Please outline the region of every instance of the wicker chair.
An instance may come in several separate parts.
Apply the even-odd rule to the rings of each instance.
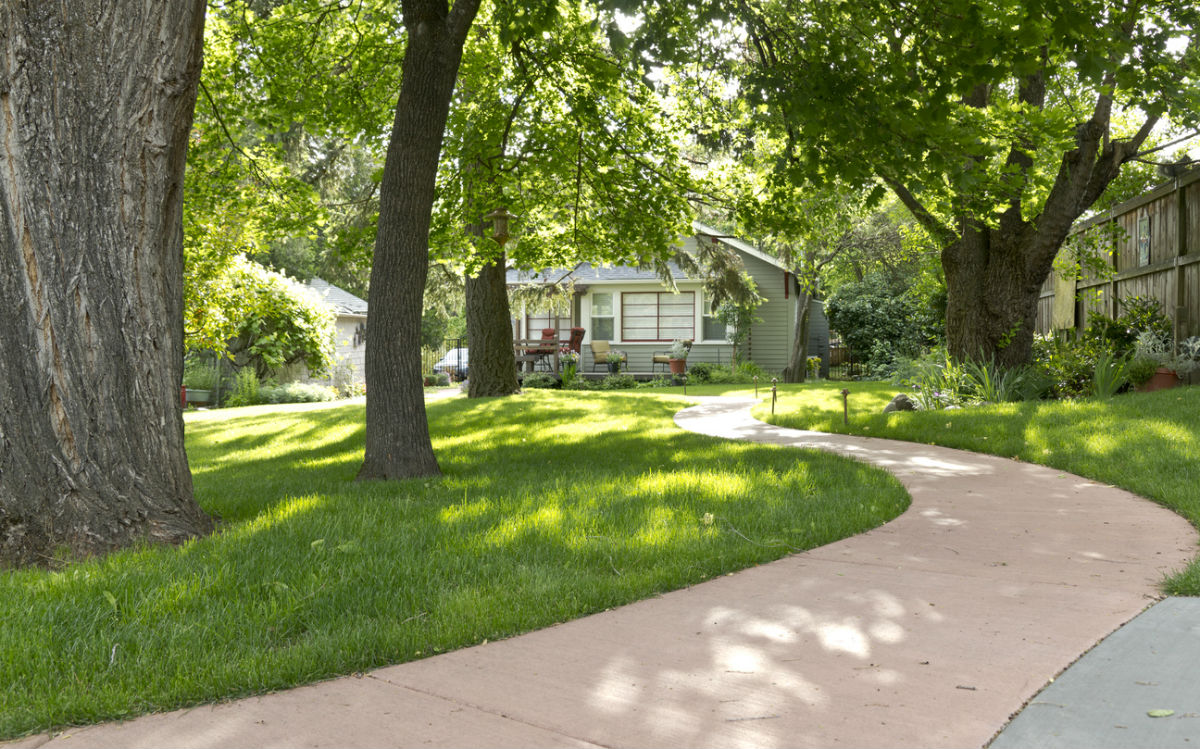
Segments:
[[[594,341],[589,342],[593,359],[593,372],[599,367],[608,368],[608,363],[607,358],[609,353],[615,353],[620,355],[621,359],[621,364],[627,365],[627,356],[625,352],[612,349],[609,341]]]

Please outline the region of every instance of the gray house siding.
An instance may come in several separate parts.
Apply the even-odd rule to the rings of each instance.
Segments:
[[[785,281],[790,281],[790,276],[785,277],[785,271],[754,257],[742,255],[747,271],[757,284],[759,293],[766,301],[757,309],[756,314],[762,321],[752,324],[749,344],[748,357],[764,369],[773,372],[779,372],[787,365],[794,333],[795,313],[795,299],[789,292],[785,299]]]
[[[828,377],[830,361],[830,349],[829,324],[824,309],[824,304],[822,300],[812,299],[810,301],[808,356],[820,355],[822,362],[820,372],[822,377]]]

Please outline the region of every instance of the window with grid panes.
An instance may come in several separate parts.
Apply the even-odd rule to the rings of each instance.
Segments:
[[[629,341],[663,342],[678,339],[694,339],[695,334],[694,317],[694,291],[676,293],[664,292],[630,292],[621,294],[622,322],[622,340]]]
[[[613,294],[609,292],[594,292],[591,297],[591,340],[599,340],[610,341],[614,340],[614,317]]]

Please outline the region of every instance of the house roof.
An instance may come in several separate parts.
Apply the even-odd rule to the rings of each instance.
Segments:
[[[654,270],[623,265],[607,267],[594,265],[584,262],[572,268],[557,268],[534,271],[511,269],[507,271],[506,282],[511,285],[522,284],[553,284],[571,278],[576,284],[586,284],[591,282],[632,281],[660,281],[659,277]],[[674,262],[667,263],[673,277],[677,279],[686,279],[690,277]]]
[[[762,251],[739,239],[722,233],[697,221],[692,222],[693,229],[698,236],[703,235],[713,237],[749,255],[776,267],[782,270],[788,270],[779,259]]]
[[[303,285],[314,291],[322,298],[333,306],[338,315],[366,316],[368,312],[368,302],[322,279],[315,277],[310,281]]]
[[[529,284],[553,284],[571,278],[578,284],[586,284],[590,282],[651,281],[661,280],[653,270],[624,265],[608,267],[597,266],[584,262],[573,268],[555,268],[536,271],[511,269],[507,271],[506,281],[508,285]],[[745,254],[768,263],[783,270],[787,270],[778,259],[761,251],[742,241],[724,234],[695,220],[692,225],[697,237],[702,236],[714,237],[718,240]],[[672,276],[677,279],[691,279],[676,263],[668,262]]]

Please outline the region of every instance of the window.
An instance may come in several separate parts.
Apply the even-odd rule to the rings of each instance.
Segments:
[[[614,340],[613,296],[611,292],[593,292],[591,299],[591,334],[592,340],[603,340],[610,341]]]
[[[562,302],[554,307],[529,313],[526,317],[526,338],[533,339],[540,339],[543,328],[554,328],[558,331],[560,339],[564,338],[564,332],[569,338],[569,330],[571,326],[570,312],[566,302]]]
[[[694,339],[694,292],[683,292],[676,294],[667,292],[622,293],[622,339],[628,341],[670,341],[676,339]]]
[[[704,300],[702,311],[702,328],[703,340],[708,341],[726,341],[728,337],[727,325],[716,318],[710,307],[709,300]]]

